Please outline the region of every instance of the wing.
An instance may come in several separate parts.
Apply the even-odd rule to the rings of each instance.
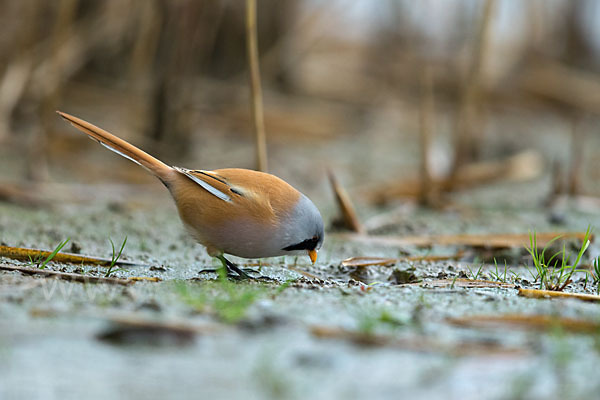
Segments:
[[[214,176],[210,172],[201,170],[190,170],[179,167],[173,167],[176,171],[185,176],[211,194],[224,201],[228,202],[232,201],[231,197],[225,193],[232,188],[225,181]]]

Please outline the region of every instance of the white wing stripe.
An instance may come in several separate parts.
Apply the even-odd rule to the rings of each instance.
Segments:
[[[224,201],[231,202],[231,197],[202,180],[188,172],[187,170],[179,167],[172,167],[179,172],[183,174],[191,180],[199,185],[210,193]]]

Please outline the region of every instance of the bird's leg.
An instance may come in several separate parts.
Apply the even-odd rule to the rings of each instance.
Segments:
[[[251,269],[241,269],[235,264],[226,259],[223,255],[214,256],[222,262],[222,268],[226,270],[227,277],[238,280],[247,280],[245,279],[255,280],[274,281],[274,279],[272,278],[259,275],[258,277],[253,277],[247,274],[245,271],[258,272]],[[201,273],[208,272],[214,272],[219,273],[219,271],[212,269],[205,269],[201,271]]]
[[[233,278],[238,278],[240,277],[246,279],[251,277],[238,267],[225,258],[223,255],[213,256],[221,262],[222,266],[218,268],[206,268],[198,272],[202,274],[205,273],[215,273],[219,275],[221,272],[225,273],[228,277]]]
[[[216,257],[222,262],[222,263],[227,272],[227,276],[236,279],[252,279],[252,277],[245,272],[236,265],[228,260],[222,255]],[[232,272],[236,274],[238,275],[233,275]]]

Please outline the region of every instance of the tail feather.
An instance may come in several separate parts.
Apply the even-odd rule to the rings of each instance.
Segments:
[[[169,166],[138,148],[106,131],[78,118],[63,112],[57,111],[59,115],[69,122],[75,127],[110,150],[130,160],[143,167],[156,176],[164,182],[168,181],[170,176],[172,176],[174,172],[173,168]]]

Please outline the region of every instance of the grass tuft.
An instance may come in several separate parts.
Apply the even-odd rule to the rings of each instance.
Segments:
[[[471,280],[477,280],[481,277],[481,273],[483,268],[483,264],[481,264],[479,268],[476,270],[475,271],[470,268],[468,265],[467,268],[469,271]]]
[[[495,271],[490,271],[490,274],[493,280],[503,283],[509,283],[511,279],[514,283],[521,279],[520,275],[508,267],[506,260],[504,260],[504,269],[499,269],[496,258],[494,258]],[[509,272],[511,276],[509,278]]]
[[[563,291],[567,285],[571,282],[571,278],[574,273],[579,272],[590,273],[586,270],[577,268],[582,257],[590,245],[590,239],[592,232],[591,227],[588,227],[583,239],[582,245],[574,262],[569,265],[570,256],[567,252],[564,242],[562,250],[555,253],[547,259],[546,252],[550,245],[563,236],[558,236],[549,241],[540,253],[537,244],[537,233],[530,233],[530,247],[525,249],[529,252],[533,259],[536,275],[532,273],[533,278],[540,281],[540,289],[559,291]]]
[[[112,270],[121,256],[127,241],[127,236],[126,236],[117,254],[114,243],[113,243],[112,239],[109,238],[112,248],[112,254],[111,263],[105,275],[105,277],[109,277],[112,273],[118,271],[119,269]]]

